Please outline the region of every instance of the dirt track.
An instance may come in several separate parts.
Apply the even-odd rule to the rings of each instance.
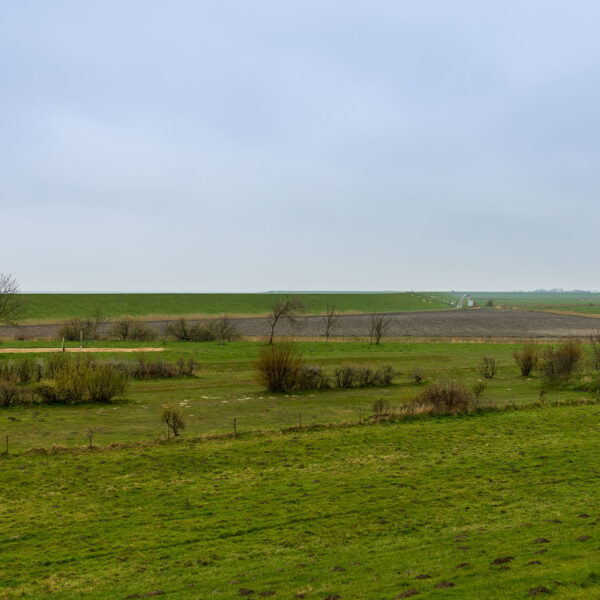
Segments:
[[[436,337],[512,337],[519,338],[523,337],[540,338],[563,337],[570,335],[585,336],[600,329],[600,319],[534,311],[495,310],[454,310],[396,313],[389,314],[390,324],[385,336]],[[279,323],[276,330],[277,335],[318,336],[322,333],[322,316],[306,316],[299,319],[297,327],[291,327],[287,320]],[[26,339],[39,338],[57,338],[57,331],[59,324],[0,328],[0,337],[15,339],[16,335]],[[342,317],[340,325],[333,335],[339,336],[369,336],[370,315],[347,315]],[[241,318],[235,320],[238,328],[243,335],[254,336],[266,336],[269,331],[267,320],[263,318]],[[164,320],[147,322],[151,326],[162,331],[169,322]],[[111,324],[105,323],[102,329],[104,334]]]

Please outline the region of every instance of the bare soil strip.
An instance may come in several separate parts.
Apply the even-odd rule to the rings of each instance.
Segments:
[[[121,353],[144,352],[161,352],[165,349],[161,347],[157,348],[153,347],[145,347],[143,348],[65,348],[64,352],[73,353]],[[62,348],[50,348],[46,347],[44,348],[0,348],[0,353],[58,353],[62,352]]]
[[[389,313],[389,326],[386,332],[386,338],[402,337],[437,338],[559,338],[570,336],[586,337],[600,329],[598,318],[537,311],[496,309],[495,310],[449,310],[395,313]],[[276,336],[320,337],[323,331],[323,316],[307,316],[299,317],[294,327],[286,319],[277,324]],[[21,339],[57,339],[60,324],[24,325],[20,327],[0,327],[0,336]],[[343,315],[333,336],[346,337],[369,337],[370,315]],[[252,337],[266,336],[269,332],[268,320],[262,317],[234,318],[235,325],[242,335]],[[147,324],[162,332],[172,320],[150,320]],[[100,329],[103,336],[109,331],[111,324],[106,322]]]

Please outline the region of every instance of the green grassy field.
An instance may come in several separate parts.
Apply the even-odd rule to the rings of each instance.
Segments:
[[[515,307],[523,309],[534,310],[562,311],[585,314],[600,314],[600,293],[568,292],[559,293],[555,292],[475,292],[470,294],[477,304],[484,307],[489,300],[493,301],[494,305],[509,308]]]
[[[87,317],[99,309],[105,317],[112,318],[125,315],[144,317],[152,316],[213,315],[228,313],[235,315],[253,315],[267,313],[279,294],[143,294],[109,293],[105,294],[23,294],[24,306],[22,318],[32,321],[48,321],[73,317]],[[439,293],[367,293],[297,294],[306,306],[306,313],[322,313],[328,304],[335,304],[338,310],[345,312],[392,312],[449,308],[450,295]]]
[[[553,393],[539,406],[540,379],[520,377],[511,357],[512,344],[453,343],[298,343],[305,360],[331,370],[342,363],[391,364],[401,373],[390,387],[269,396],[255,383],[253,367],[260,345],[249,341],[226,344],[169,342],[160,356],[169,360],[193,356],[201,366],[195,378],[134,382],[124,399],[108,404],[0,409],[0,435],[9,435],[9,455],[0,455],[0,598],[144,598],[160,592],[167,598],[395,599],[414,589],[422,598],[526,598],[530,589],[544,586],[559,598],[588,598],[600,595],[600,578],[594,565],[599,551],[600,496],[598,443],[600,408],[591,395],[575,390],[580,374],[569,388]],[[383,397],[396,407],[421,389],[410,377],[415,366],[422,370],[426,383],[450,376],[471,385],[480,378],[478,366],[483,355],[496,358],[500,365],[483,398],[503,409],[460,417],[425,417],[378,423],[370,419],[372,401]],[[167,442],[159,419],[162,405],[176,400],[187,419],[183,439]],[[235,416],[239,435],[211,439],[209,434],[230,434]],[[85,450],[88,428],[93,428],[95,449]],[[17,355],[0,355],[0,360],[13,360]],[[119,348],[125,343],[99,342]],[[303,429],[296,429],[301,412]]]
[[[0,518],[2,537],[0,598],[143,598],[163,591],[166,598],[220,598],[393,599],[412,589],[425,598],[525,599],[529,590],[543,586],[561,598],[592,598],[600,595],[600,578],[597,569],[600,498],[598,439],[600,420],[597,405],[524,410],[467,417],[412,420],[399,424],[378,424],[198,442],[190,441],[110,450],[1,458]]]
[[[297,425],[299,413],[304,424],[328,423],[357,420],[360,412],[367,417],[376,398],[384,398],[396,407],[403,404],[426,384],[445,377],[458,379],[470,387],[481,378],[479,367],[483,355],[495,358],[499,365],[498,374],[489,383],[484,398],[494,403],[532,404],[538,400],[542,385],[537,376],[522,379],[510,354],[517,344],[445,343],[388,343],[373,345],[362,342],[325,343],[300,341],[297,346],[307,362],[324,367],[329,373],[342,364],[392,365],[399,374],[388,388],[362,388],[282,395],[267,394],[256,381],[253,365],[260,347],[258,342],[239,342],[222,345],[212,343],[167,342],[164,353],[148,355],[147,360],[164,359],[171,361],[192,357],[198,362],[197,376],[192,378],[143,381],[133,382],[125,398],[110,405],[83,405],[67,407],[14,407],[0,411],[0,435],[8,435],[11,448],[15,451],[38,447],[81,445],[86,442],[88,429],[94,429],[96,442],[101,445],[155,439],[164,433],[159,420],[161,407],[168,402],[179,402],[186,416],[186,436],[231,432],[234,417],[240,431],[263,430]],[[567,389],[551,392],[549,398],[554,401],[576,400],[590,395]],[[97,359],[135,360],[135,354],[106,354]],[[96,345],[113,347],[136,346],[131,343],[100,341]],[[411,373],[419,367],[425,382],[417,387]],[[26,355],[0,354],[0,361],[19,359]],[[51,343],[28,342],[11,343],[20,346],[45,346]],[[27,357],[43,360],[44,354],[34,354]]]

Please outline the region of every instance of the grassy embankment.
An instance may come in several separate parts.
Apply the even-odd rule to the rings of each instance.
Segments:
[[[23,318],[28,322],[52,322],[73,317],[87,317],[99,309],[105,317],[133,316],[146,318],[172,316],[208,316],[226,313],[233,315],[255,315],[266,314],[279,294],[136,294],[116,293],[112,294],[23,294],[24,305]],[[450,294],[424,292],[420,293],[367,293],[297,294],[306,306],[306,312],[316,314],[324,312],[328,304],[334,304],[339,311],[350,313],[375,312],[389,312],[442,309],[449,308],[448,302],[453,299]]]

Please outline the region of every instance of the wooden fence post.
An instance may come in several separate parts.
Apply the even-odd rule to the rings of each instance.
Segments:
[[[233,418],[233,425],[234,435],[237,435],[237,428],[236,423],[237,419],[235,418]]]

